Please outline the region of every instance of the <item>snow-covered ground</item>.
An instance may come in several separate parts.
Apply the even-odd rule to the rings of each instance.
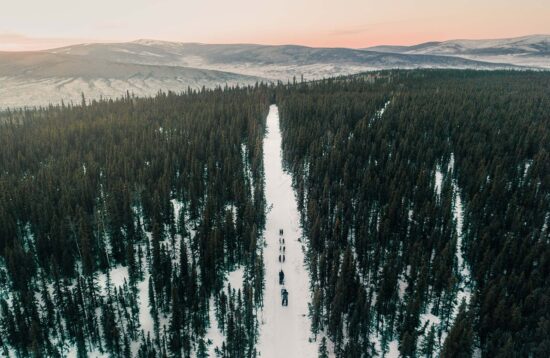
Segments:
[[[109,273],[112,287],[117,289],[125,284],[129,282],[128,268],[124,266],[117,266],[112,268]],[[107,287],[107,275],[101,272],[98,276],[97,283],[101,293],[104,297],[107,293],[106,285]]]
[[[389,100],[385,102],[384,106],[377,110],[374,115],[370,120],[368,125],[370,128],[373,124],[373,123],[382,118],[382,117],[384,113],[387,109],[391,102],[390,100]]]
[[[377,111],[376,115],[375,115],[378,119],[382,117],[382,116],[386,110],[390,103],[389,99],[388,101],[386,101],[383,107]]]
[[[441,192],[442,183],[443,177],[443,173],[441,172],[441,168],[438,166],[436,170],[435,177],[435,189],[438,199],[440,198]]]
[[[463,238],[464,216],[465,209],[461,197],[461,191],[457,181],[454,177],[451,181],[453,198],[452,207],[452,212],[457,238],[455,250],[455,258],[457,265],[458,280],[456,296],[453,302],[452,315],[449,324],[449,330],[453,325],[463,299],[467,305],[471,302],[472,288],[472,279],[468,264],[465,260],[462,242]],[[442,330],[442,334],[438,344],[443,344],[449,331],[443,329],[441,325],[444,319],[431,313],[431,302],[424,312],[420,316],[420,323],[419,327],[427,327],[420,336],[418,343],[419,345],[429,332],[430,327],[434,327],[438,330]],[[446,175],[453,176],[455,162],[453,153],[451,153],[451,157],[446,170],[438,165],[435,172],[435,184],[434,189],[438,199],[440,199],[443,182]]]
[[[121,98],[128,92],[136,96],[143,97],[155,96],[159,91],[172,91],[178,93],[184,91],[189,87],[193,89],[208,88],[213,88],[227,84],[229,86],[254,84],[257,79],[247,80],[229,80],[219,79],[175,77],[171,78],[144,78],[136,77],[127,79],[111,78],[55,77],[39,79],[32,79],[2,76],[0,74],[0,109],[23,107],[46,106],[51,103],[60,104],[62,100],[66,104],[80,104],[83,92],[87,100],[110,99]]]
[[[454,178],[452,183],[453,187],[453,215],[456,225],[457,239],[455,255],[457,263],[460,281],[459,282],[459,289],[457,295],[456,304],[453,310],[453,319],[455,319],[458,313],[462,301],[464,300],[467,305],[470,303],[471,297],[471,281],[472,283],[471,274],[468,265],[465,261],[464,256],[464,252],[462,247],[463,233],[464,213],[464,209],[461,197],[460,189],[456,180]],[[454,165],[454,155],[451,158],[451,165]],[[454,170],[454,167],[449,169]]]
[[[210,343],[208,346],[208,353],[210,357],[216,357],[216,349],[222,349],[225,337],[219,326],[215,315],[216,311],[215,301],[214,297],[211,296],[209,306],[209,327],[207,330],[205,337],[205,342]],[[229,272],[227,279],[226,277],[225,288],[230,284],[231,289],[237,292],[243,288],[244,278],[244,267],[241,266],[233,271]]]
[[[270,209],[267,215],[264,255],[266,283],[264,297],[264,306],[260,314],[261,321],[258,348],[262,358],[277,357],[317,357],[318,346],[316,342],[310,341],[311,336],[310,331],[311,323],[308,315],[308,304],[310,300],[309,281],[309,276],[304,263],[304,255],[302,243],[298,240],[302,235],[294,192],[291,185],[291,176],[283,171],[281,149],[281,138],[278,109],[275,105],[271,105],[267,120],[267,135],[264,141],[264,160],[266,183],[266,198]],[[285,287],[289,293],[289,300],[287,308],[281,305],[281,287],[278,280],[279,272],[282,268],[285,274]],[[279,236],[279,229],[284,229],[285,249],[286,260],[283,264],[279,262],[280,249]]]

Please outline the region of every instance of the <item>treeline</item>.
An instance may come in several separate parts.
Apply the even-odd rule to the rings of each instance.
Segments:
[[[319,356],[368,357],[397,351],[407,357],[511,356],[547,357],[550,353],[550,312],[546,307],[550,292],[550,74],[539,72],[505,72],[417,70],[381,72],[308,83],[161,94],[153,98],[95,101],[77,106],[54,106],[33,110],[14,110],[0,113],[0,345],[5,356],[111,355],[116,357],[207,356],[212,350],[208,332],[215,328],[224,338],[215,355],[221,357],[255,357],[258,328],[257,311],[261,307],[264,278],[261,235],[266,222],[262,141],[269,102],[279,104],[285,165],[293,177],[308,248],[307,259],[312,285],[311,319],[313,332],[321,341]],[[226,275],[237,268],[244,269],[244,282],[239,291],[227,286]]]
[[[262,300],[263,262],[257,242],[263,229],[265,208],[262,141],[268,106],[268,89],[264,86],[257,87],[192,91],[179,95],[171,93],[140,99],[130,96],[114,101],[95,101],[77,106],[52,106],[35,110],[16,110],[2,113],[0,123],[0,280],[0,344],[5,355],[62,357],[71,346],[81,358],[92,352],[121,356],[189,356],[204,353],[208,345],[204,337],[209,325],[209,304],[218,301],[228,271],[244,265],[247,284],[238,298],[230,298],[226,337],[227,357],[253,356],[257,332],[254,307]],[[122,272],[125,279],[114,282],[113,276]],[[239,352],[233,349],[238,338]]]
[[[401,356],[471,356],[475,350],[489,357],[533,356],[546,358],[550,353],[550,314],[547,303],[550,292],[550,157],[550,77],[548,73],[523,72],[425,71],[394,71],[278,87],[276,97],[280,108],[286,166],[292,171],[305,233],[309,242],[308,263],[311,271],[313,299],[310,311],[314,333],[329,336],[337,357],[367,357],[388,352],[395,343]]]

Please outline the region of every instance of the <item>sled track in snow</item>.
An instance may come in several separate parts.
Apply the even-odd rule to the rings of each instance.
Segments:
[[[266,282],[264,296],[264,306],[259,317],[261,323],[258,350],[262,358],[303,357],[316,357],[318,351],[317,342],[311,342],[311,324],[308,314],[308,304],[310,300],[309,283],[309,275],[305,265],[302,244],[298,239],[302,236],[297,205],[292,185],[291,176],[283,171],[281,149],[281,134],[279,126],[278,106],[271,105],[267,119],[267,134],[264,140],[264,160],[266,184],[266,197],[268,207],[272,206],[267,215],[264,254]],[[284,286],[288,291],[288,306],[282,306],[281,286],[279,282],[279,273],[281,269],[285,272]],[[284,262],[279,262],[279,255],[282,255],[280,238],[284,238]],[[279,229],[283,229],[283,235],[280,235]]]

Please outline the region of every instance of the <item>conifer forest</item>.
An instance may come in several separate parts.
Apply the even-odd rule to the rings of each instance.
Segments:
[[[283,167],[292,179],[302,235],[299,239],[310,284],[305,298],[290,290],[287,305],[306,299],[309,342],[316,344],[318,357],[550,357],[550,73],[527,71],[417,70],[387,70],[319,80],[171,92],[140,98],[129,93],[119,99],[90,100],[30,109],[7,109],[0,112],[0,357],[185,357],[264,358],[260,337],[265,324],[266,280],[280,279],[265,276],[266,219],[271,209],[265,191],[264,142],[269,105],[278,107]]]

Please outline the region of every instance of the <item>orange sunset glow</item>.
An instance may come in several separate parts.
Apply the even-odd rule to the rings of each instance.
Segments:
[[[384,44],[406,44],[461,38],[475,39],[512,37],[525,35],[550,33],[550,4],[544,0],[502,1],[490,0],[482,1],[464,0],[451,3],[432,0],[410,1],[404,0],[378,1],[343,0],[339,1],[283,0],[269,2],[248,0],[225,1],[135,0],[80,2],[65,0],[40,1],[32,0],[22,0],[14,2],[5,2],[0,13],[0,50],[7,51],[37,50],[84,42],[116,42],[147,38],[171,41],[217,43],[295,44],[324,47],[349,47],[358,48]]]

